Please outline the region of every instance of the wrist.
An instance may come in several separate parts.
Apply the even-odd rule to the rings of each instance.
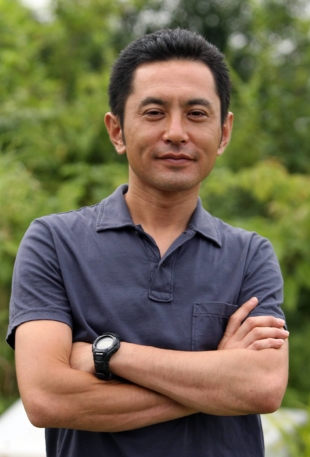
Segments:
[[[132,380],[130,379],[132,371],[135,371],[135,367],[136,363],[139,358],[139,350],[142,346],[132,343],[122,341],[119,350],[111,357],[109,366],[112,373],[119,377],[124,378],[132,382]]]

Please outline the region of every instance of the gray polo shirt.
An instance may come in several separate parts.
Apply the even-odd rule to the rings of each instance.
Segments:
[[[280,307],[282,300],[282,279],[278,262],[269,241],[256,234],[232,227],[212,216],[202,208],[200,200],[187,228],[171,246],[161,259],[156,242],[138,225],[134,225],[123,196],[128,186],[121,186],[110,196],[98,204],[75,211],[43,217],[32,223],[21,244],[15,265],[7,341],[13,348],[15,328],[25,321],[43,319],[56,320],[66,323],[72,328],[74,341],[91,342],[104,331],[118,332],[125,341],[162,348],[187,351],[216,350],[230,316],[240,305],[253,296],[258,296],[259,304],[251,315],[271,315],[284,318]],[[171,457],[249,457],[262,457],[264,453],[260,420],[258,415],[223,417],[199,413],[195,415],[127,432],[109,433],[97,433],[60,429],[47,429],[47,457],[78,457],[106,455],[110,457],[158,457],[164,455]]]

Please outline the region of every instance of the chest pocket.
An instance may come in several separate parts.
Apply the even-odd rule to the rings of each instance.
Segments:
[[[236,305],[218,302],[209,302],[205,303],[198,303],[194,305],[192,327],[192,351],[216,350],[225,330],[230,316],[237,310],[238,306]]]

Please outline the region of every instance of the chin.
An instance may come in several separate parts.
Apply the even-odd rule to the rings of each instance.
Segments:
[[[167,192],[182,192],[191,190],[200,186],[200,181],[198,182],[179,181],[175,181],[171,180],[172,181],[162,182],[157,186],[158,190],[161,190]]]

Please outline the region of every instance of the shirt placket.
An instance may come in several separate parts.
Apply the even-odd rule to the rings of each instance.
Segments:
[[[195,230],[188,230],[182,233],[172,244],[162,258],[160,256],[160,252],[153,238],[146,234],[141,227],[139,231],[143,238],[148,256],[151,263],[151,275],[148,296],[153,301],[161,303],[170,303],[173,299],[174,275],[175,262],[176,262],[179,249],[182,245],[191,239],[195,234]]]

